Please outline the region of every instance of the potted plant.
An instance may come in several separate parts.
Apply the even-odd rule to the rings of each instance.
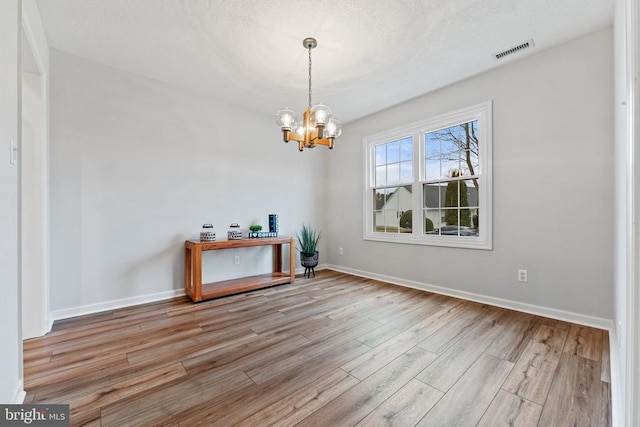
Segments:
[[[305,269],[304,277],[310,277],[311,272],[315,278],[314,268],[318,263],[319,254],[317,250],[318,242],[321,236],[319,232],[318,232],[309,225],[303,224],[302,228],[298,234],[297,232],[297,240],[299,245],[298,249],[300,253],[300,258],[301,264]]]

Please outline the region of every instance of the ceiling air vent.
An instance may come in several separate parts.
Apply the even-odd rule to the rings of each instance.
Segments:
[[[507,56],[525,49],[535,46],[533,39],[530,39],[518,45],[497,53],[493,54],[492,56],[495,60],[499,60]]]

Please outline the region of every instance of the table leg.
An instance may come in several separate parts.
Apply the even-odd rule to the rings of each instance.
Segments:
[[[289,246],[290,248],[290,276],[291,282],[295,282],[295,262],[296,258],[295,253],[296,255],[295,241],[293,237],[292,239],[291,237]]]
[[[274,244],[273,246],[272,244],[273,258],[273,272],[276,273],[281,273],[283,269],[282,268],[282,245],[280,244]]]
[[[185,266],[184,277],[184,284],[185,294],[190,297],[193,297],[192,284],[192,251],[190,247],[185,247],[185,263],[184,268]]]
[[[200,247],[196,246],[193,249],[193,280],[194,296],[193,300],[197,302],[202,300],[202,251]]]

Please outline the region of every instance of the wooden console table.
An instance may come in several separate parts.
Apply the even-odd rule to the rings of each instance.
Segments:
[[[276,285],[293,282],[295,278],[295,241],[293,237],[286,237],[245,239],[204,242],[193,240],[186,240],[185,245],[185,292],[194,302]],[[202,252],[206,251],[261,246],[267,246],[272,245],[273,251],[273,271],[272,273],[202,284]],[[288,244],[290,251],[290,273],[284,273],[282,269],[283,256],[282,255],[282,244]]]

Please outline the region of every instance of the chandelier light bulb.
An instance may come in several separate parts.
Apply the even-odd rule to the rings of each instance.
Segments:
[[[283,108],[278,111],[276,118],[276,123],[284,130],[290,130],[294,128],[296,123],[297,118],[295,112],[287,108]]]
[[[299,122],[297,122],[294,129],[293,130],[294,133],[299,136],[303,136],[305,133],[304,123],[301,121]]]
[[[325,133],[327,137],[332,139],[341,136],[342,126],[340,121],[332,117],[331,117],[327,123]]]
[[[321,126],[326,124],[331,115],[331,109],[325,104],[320,103],[315,105],[311,108],[312,115],[312,119],[315,121],[316,125],[321,125]]]

